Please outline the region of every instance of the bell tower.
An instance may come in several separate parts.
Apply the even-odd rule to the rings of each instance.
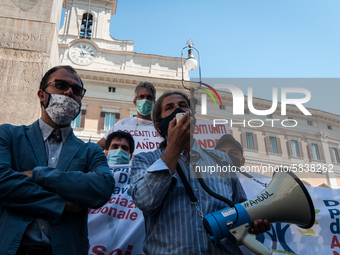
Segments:
[[[123,41],[114,39],[109,32],[111,16],[115,14],[116,10],[117,0],[63,0],[63,7],[66,9],[65,14],[63,27],[59,31],[59,51],[61,64],[71,65],[76,68],[87,69],[91,64],[91,69],[102,70],[105,61],[108,57],[107,53],[112,51],[119,52],[133,52],[133,47],[134,43],[131,41]]]
[[[114,15],[116,11],[117,0],[64,0],[63,4],[66,9],[65,16],[64,24],[59,33],[59,38],[63,40],[83,38],[88,39],[95,39],[112,40],[112,38],[109,34],[109,30],[111,15]]]

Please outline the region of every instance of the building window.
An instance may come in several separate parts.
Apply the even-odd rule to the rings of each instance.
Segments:
[[[331,125],[327,125],[327,128],[330,130],[332,130],[332,126]]]
[[[292,152],[292,156],[297,157],[299,157],[300,156],[298,142],[294,140],[291,140]]]
[[[80,126],[80,124],[81,114],[77,114],[79,115],[71,122],[71,127],[74,128],[79,128]]]
[[[114,92],[116,92],[116,88],[114,87],[108,87],[108,92],[116,93]]]
[[[105,121],[104,130],[108,130],[114,125],[115,115],[114,113],[105,113]]]
[[[248,109],[245,109],[244,112],[246,114],[250,114],[250,113]]]
[[[269,138],[270,142],[271,152],[276,154],[278,153],[277,146],[276,137],[271,137]]]
[[[247,148],[251,150],[255,150],[254,149],[253,134],[251,133],[246,133],[246,140]]]
[[[320,156],[318,146],[317,144],[311,144],[312,152],[313,159],[318,160],[320,160]]]
[[[332,146],[332,151],[333,161],[338,164],[340,163],[338,149],[333,147]]]
[[[258,151],[259,149],[258,147],[257,134],[250,132],[242,132],[240,137],[241,139],[241,143],[242,147],[247,149],[252,150]]]
[[[307,121],[307,125],[312,126],[313,126],[313,122],[311,121]]]
[[[71,123],[71,127],[74,128],[84,128],[86,112],[86,109],[82,109],[80,113]]]
[[[118,108],[117,110],[113,109],[105,108],[104,107],[100,113],[100,118],[98,124],[98,129],[101,130],[108,130],[114,125],[115,121],[119,120],[120,118],[120,114]],[[115,112],[116,110],[117,112]]]
[[[267,154],[268,153],[272,153],[281,155],[282,153],[280,138],[275,136],[265,136],[264,141],[265,139],[265,144]]]
[[[270,115],[267,115],[267,119],[268,118],[272,119],[273,118],[272,114],[268,114]]]
[[[223,110],[225,110],[225,105],[220,105],[219,108]]]
[[[84,13],[82,17],[82,21],[80,31],[80,38],[84,38],[89,39],[92,37],[92,31],[93,19],[93,15],[89,13]]]

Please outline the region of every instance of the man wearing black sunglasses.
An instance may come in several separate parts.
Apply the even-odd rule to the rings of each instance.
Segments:
[[[43,107],[42,110],[42,119],[52,126],[57,125],[63,127],[68,126],[72,120],[76,118],[80,111],[81,104],[81,100],[86,91],[83,87],[83,83],[76,73],[71,73],[72,70],[64,68],[55,67],[48,71],[43,78],[40,84],[40,88],[38,92],[38,96]],[[52,122],[48,121],[52,120]]]
[[[114,188],[114,180],[108,166],[105,155],[98,145],[91,143],[85,143],[76,137],[73,133],[70,123],[79,113],[82,98],[85,93],[82,82],[74,69],[69,66],[58,66],[49,70],[42,79],[38,93],[42,111],[41,118],[29,126],[14,126],[6,124],[0,126],[0,238],[1,254],[21,255],[26,254],[32,255],[40,254],[44,255],[75,254],[88,254],[87,221],[87,208],[99,208],[109,200]]]

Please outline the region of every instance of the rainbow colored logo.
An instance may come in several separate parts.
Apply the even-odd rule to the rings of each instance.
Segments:
[[[222,106],[222,102],[220,97],[216,90],[212,87],[209,85],[205,83],[200,83],[203,85],[210,89],[210,90],[214,92],[214,93],[217,97],[219,101],[221,106]],[[206,89],[201,87],[198,88],[206,92],[213,100],[215,104],[216,105],[217,105],[216,101],[212,93]]]

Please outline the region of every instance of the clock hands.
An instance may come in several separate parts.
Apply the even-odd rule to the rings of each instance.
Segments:
[[[95,50],[90,46],[83,44],[77,44],[71,47],[69,54],[72,61],[77,64],[84,65],[91,63],[94,59],[96,54]]]
[[[80,54],[83,58],[84,56],[89,54],[90,53],[85,50],[83,52],[83,49],[79,49],[81,50]]]

